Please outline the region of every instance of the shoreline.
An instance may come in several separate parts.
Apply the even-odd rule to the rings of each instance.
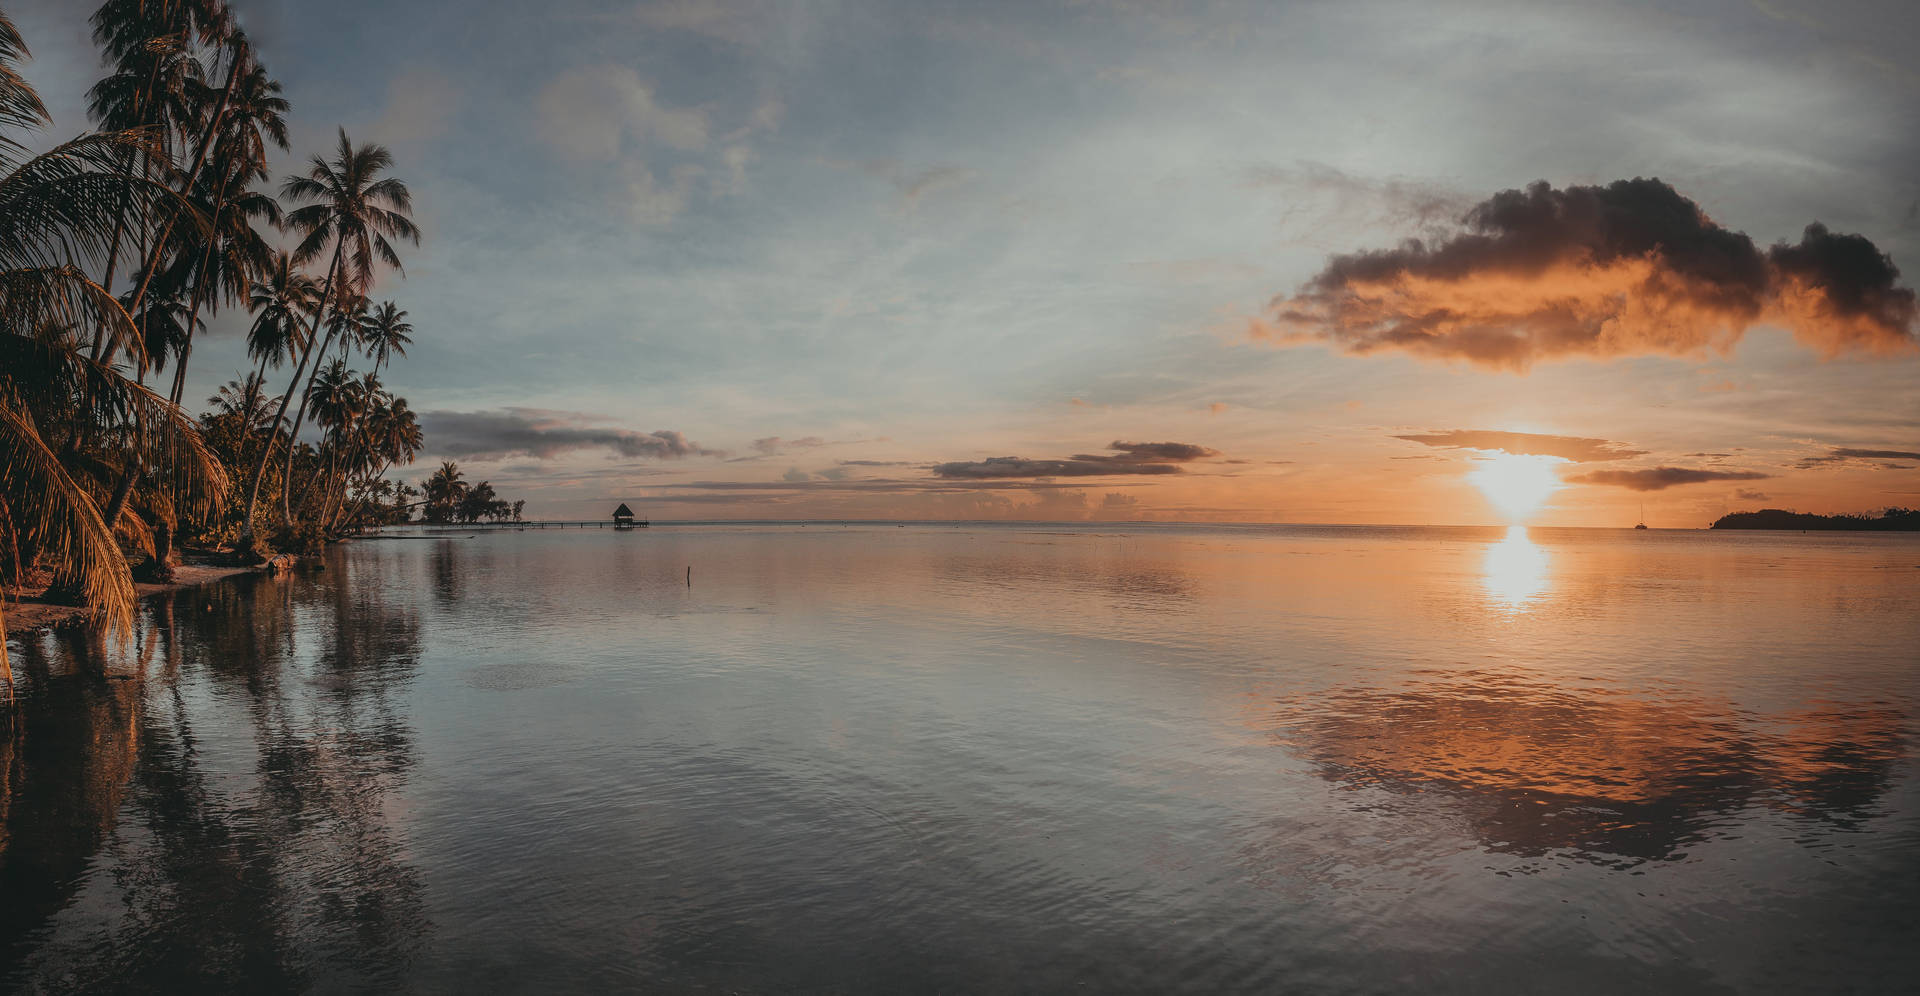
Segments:
[[[43,601],[39,595],[23,596],[11,598],[3,608],[7,639],[73,624],[87,617],[91,611],[88,607]],[[273,572],[274,560],[269,560],[265,565],[237,566],[203,563],[187,563],[174,567],[175,580],[167,583],[134,582],[137,602],[189,588],[199,587],[244,574]]]

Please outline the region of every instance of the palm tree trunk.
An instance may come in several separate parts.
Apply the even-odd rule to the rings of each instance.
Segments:
[[[313,497],[315,490],[323,480],[332,478],[338,455],[337,441],[334,447],[327,448],[327,456],[324,466],[316,469],[301,492],[300,500],[293,505],[304,510],[309,500]],[[326,506],[322,493],[322,510]]]
[[[110,533],[127,503],[142,466],[140,455],[144,449],[146,423],[144,406],[135,405],[134,409],[135,421],[134,443],[129,452],[127,465],[106,509],[102,513],[101,517]],[[143,360],[137,370],[135,384],[140,385],[144,382],[145,365]]]
[[[230,60],[228,76],[215,110],[194,149],[193,163],[180,192],[183,199],[190,194],[200,174],[211,158],[208,154],[214,137],[230,106],[232,91],[243,61],[237,53]],[[137,310],[148,288],[153,269],[169,235],[180,215],[176,212],[168,221],[154,247],[154,258],[148,260],[147,272],[133,299],[131,310]]]
[[[192,349],[194,329],[201,304],[202,289],[197,281],[192,297],[186,327],[186,339],[176,360],[176,366],[169,401],[176,406],[180,404],[185,385],[185,374]]]
[[[283,486],[283,518],[286,526],[291,527],[293,523],[290,498],[297,433],[303,421],[320,368],[317,362],[308,376],[290,435]],[[321,328],[322,322],[319,316],[330,302],[331,291],[340,262],[343,245],[336,240],[336,252],[319,308],[316,313],[315,330]],[[323,358],[331,347],[335,332],[330,328],[318,354]]]
[[[173,388],[169,398],[172,404],[179,405],[184,391],[186,370],[192,349],[198,311],[202,304],[203,292],[208,280],[207,274],[219,237],[217,227],[221,215],[226,209],[226,194],[231,176],[223,175],[213,203],[210,222],[215,228],[208,237],[202,259],[200,278],[196,283],[186,327],[187,340],[177,361]]]
[[[271,423],[267,445],[263,449],[256,466],[246,508],[246,521],[241,537],[243,543],[253,537],[253,524],[258,495],[267,465],[272,456],[279,426],[284,420],[294,391],[299,385],[307,363],[314,352],[319,317],[324,314],[340,262],[341,250],[337,244],[336,249],[316,312],[316,324],[308,330],[307,343],[288,389],[282,396],[275,420]],[[295,446],[295,435],[288,433],[289,471]],[[283,501],[288,482],[283,482]]]
[[[102,291],[110,295],[125,227],[125,215],[129,206],[130,197],[122,196],[122,206],[116,216],[115,229],[105,272],[101,284]],[[107,345],[104,335],[92,343],[91,358],[96,361],[102,361]],[[131,155],[129,155],[126,170],[131,171]]]

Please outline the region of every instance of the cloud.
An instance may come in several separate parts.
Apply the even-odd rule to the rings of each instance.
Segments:
[[[1654,491],[1676,486],[1713,481],[1737,481],[1769,479],[1775,475],[1746,471],[1723,471],[1663,466],[1637,470],[1612,470],[1596,471],[1567,478],[1569,482],[1623,487],[1635,491]]]
[[[1492,430],[1450,430],[1442,432],[1394,435],[1394,438],[1441,448],[1496,450],[1516,455],[1552,456],[1573,462],[1609,461],[1644,455],[1646,451],[1626,448],[1623,444],[1603,439]]]
[[[1452,221],[1472,206],[1469,198],[1459,192],[1433,182],[1404,178],[1374,178],[1352,174],[1323,163],[1301,162],[1292,167],[1262,166],[1248,171],[1247,185],[1281,189],[1292,205],[1287,216],[1319,230],[1372,225],[1428,228]]]
[[[806,481],[700,481],[654,485],[657,489],[723,492],[833,492],[899,494],[921,493],[946,494],[982,491],[1035,492],[1046,490],[1071,489],[1080,485],[1028,480],[934,479],[822,479],[817,477]],[[1115,482],[1108,487],[1128,487],[1149,486],[1145,483]]]
[[[802,483],[818,480],[840,482],[854,479],[850,469],[842,465],[811,472],[805,471],[797,467],[790,468],[782,475],[782,481],[788,483]]]
[[[1920,460],[1920,451],[1837,447],[1829,450],[1826,454],[1806,457],[1794,464],[1797,469],[1810,469],[1824,465],[1844,463],[1854,461]],[[1897,464],[1881,464],[1890,467],[1897,467]]]
[[[942,463],[933,468],[934,476],[951,479],[1084,477],[1115,475],[1160,475],[1181,473],[1181,469],[1173,464],[1220,456],[1220,452],[1201,445],[1175,442],[1137,442],[1115,441],[1108,446],[1115,454],[1076,454],[1067,459],[1033,460],[1014,456],[998,457],[986,460]]]
[[[445,134],[462,103],[462,93],[453,82],[440,73],[429,70],[413,70],[394,78],[389,84],[386,104],[380,116],[368,130],[369,137],[389,145],[430,142]]]
[[[1033,460],[1007,455],[980,461],[953,462],[938,464],[932,470],[940,478],[961,479],[1084,477],[1118,475],[1160,475],[1180,473],[1180,468],[1171,464],[1137,463],[1074,460]]]
[[[1766,493],[1758,490],[1742,488],[1737,490],[1735,493],[1736,500],[1748,501],[1766,501],[1770,500],[1770,496]]]
[[[1108,449],[1120,451],[1118,455],[1112,456],[1075,455],[1072,459],[1085,461],[1127,463],[1164,461],[1169,462],[1187,462],[1220,455],[1219,451],[1201,445],[1173,442],[1133,442],[1115,441],[1109,444]]]
[[[794,449],[808,449],[828,445],[828,441],[818,436],[810,436],[793,439],[786,439],[777,435],[755,439],[751,445],[756,452],[763,455],[774,455]]]
[[[654,31],[681,31],[744,46],[756,44],[762,39],[767,24],[774,22],[782,12],[771,4],[760,0],[655,0],[635,6],[632,16],[635,22]]]
[[[422,413],[421,422],[430,453],[485,461],[523,455],[545,461],[575,450],[605,448],[625,457],[643,459],[669,459],[722,455],[690,441],[680,432],[669,430],[643,432],[592,425],[605,419],[586,414],[525,408],[509,408],[487,411],[463,412],[439,410]]]
[[[900,209],[910,212],[918,208],[922,201],[937,193],[970,184],[980,176],[977,170],[953,165],[937,165],[921,168],[911,168],[893,159],[863,159],[850,161],[828,160],[826,165],[856,171],[885,180],[897,192]]]
[[[927,169],[898,179],[896,183],[904,200],[910,205],[916,205],[924,196],[943,188],[968,183],[978,175],[976,171],[964,167],[941,166]]]
[[[630,142],[652,141],[683,152],[703,149],[709,137],[706,115],[697,109],[675,109],[662,106],[656,99],[652,88],[630,66],[585,66],[564,73],[545,86],[538,99],[539,119],[536,124],[539,134],[565,157],[592,162],[610,162],[620,157]]]
[[[710,141],[707,113],[697,108],[666,108],[656,98],[653,88],[628,66],[582,66],[559,75],[543,89],[537,100],[536,132],[564,159],[608,168],[612,195],[638,225],[665,225],[686,210],[701,179],[717,168],[730,177],[745,165],[746,147],[724,149],[709,161],[687,161],[703,158]],[[715,184],[722,192],[730,188],[731,180]],[[670,161],[655,165],[664,154]]]
[[[1391,349],[1518,372],[1546,359],[1657,354],[1684,356],[1731,349],[1750,325],[1764,320],[1789,328],[1802,343],[1827,357],[1847,352],[1888,353],[1914,347],[1915,292],[1895,284],[1899,273],[1889,258],[1863,236],[1834,234],[1818,223],[1808,226],[1798,244],[1778,244],[1763,253],[1747,235],[1717,225],[1692,201],[1657,179],[1636,178],[1601,186],[1550,187],[1545,181],[1497,194],[1464,213],[1461,230],[1437,241],[1408,240],[1398,248],[1335,256],[1292,296],[1275,299],[1271,324],[1255,324],[1254,334],[1288,344],[1318,341],[1360,355]]]

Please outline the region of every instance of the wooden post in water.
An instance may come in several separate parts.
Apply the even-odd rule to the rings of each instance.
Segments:
[[[690,589],[691,581],[691,568],[690,564],[687,568],[687,585]]]

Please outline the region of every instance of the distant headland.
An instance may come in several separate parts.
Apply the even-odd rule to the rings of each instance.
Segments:
[[[1920,531],[1920,510],[1887,507],[1879,517],[1864,515],[1823,515],[1775,509],[1733,513],[1723,516],[1712,524],[1713,529],[1820,530],[1877,531]]]

